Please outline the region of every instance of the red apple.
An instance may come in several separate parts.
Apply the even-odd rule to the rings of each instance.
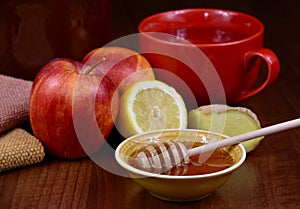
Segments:
[[[119,93],[121,94],[130,86],[134,83],[138,81],[147,80],[151,80],[155,79],[154,73],[149,63],[145,57],[132,50],[126,48],[120,47],[109,46],[109,47],[96,48],[90,52],[83,58],[83,62],[88,65],[93,65],[95,62],[105,56],[105,61],[96,67],[92,74],[106,74],[114,83],[117,88],[118,86]]]
[[[117,114],[118,108],[118,97],[115,93],[116,88],[111,80],[105,76],[96,75],[91,75],[87,72],[88,66],[76,61],[65,59],[54,59],[44,66],[40,71],[34,80],[30,98],[30,107],[29,109],[31,125],[35,136],[43,143],[47,151],[53,156],[70,159],[80,158],[97,151],[101,146],[110,133],[114,125],[114,120]]]

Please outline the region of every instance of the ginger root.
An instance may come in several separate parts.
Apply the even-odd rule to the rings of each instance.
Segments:
[[[212,105],[202,106],[196,109],[190,111],[188,115],[188,128],[198,129],[211,131],[223,134],[229,136],[235,136],[244,133],[259,129],[261,128],[260,122],[257,117],[256,114],[249,109],[244,107],[233,107],[225,105],[214,104]],[[246,141],[241,143],[245,148],[247,152],[249,152],[255,149],[259,143],[264,137],[261,137]]]

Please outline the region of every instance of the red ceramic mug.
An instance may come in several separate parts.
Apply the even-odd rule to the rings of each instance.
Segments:
[[[243,13],[232,11],[213,9],[185,9],[181,10],[169,11],[150,16],[141,21],[139,25],[140,45],[141,51],[155,69],[156,77],[161,80],[175,87],[188,103],[196,102],[196,104],[188,104],[187,107],[193,107],[198,105],[214,103],[224,103],[235,104],[258,93],[274,82],[278,77],[280,69],[279,61],[275,53],[270,50],[263,47],[264,26],[257,18]],[[261,59],[267,63],[268,74],[265,80],[257,86],[257,81],[260,74],[261,64]]]

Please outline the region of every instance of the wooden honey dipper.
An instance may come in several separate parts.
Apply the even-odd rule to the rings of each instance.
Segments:
[[[190,157],[200,154],[204,153],[211,152],[219,148],[237,144],[241,142],[256,138],[262,136],[266,136],[275,133],[290,129],[295,128],[300,126],[300,118],[288,121],[242,134],[222,140],[211,142],[204,145],[189,149],[181,142],[160,142],[154,143],[148,146],[142,151],[138,153],[136,157],[128,159],[128,163],[133,166],[141,170],[156,173],[163,173],[171,169],[175,166],[181,163],[188,163]]]

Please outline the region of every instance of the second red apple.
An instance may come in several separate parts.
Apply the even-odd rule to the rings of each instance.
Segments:
[[[88,53],[83,59],[83,63],[87,65],[91,66],[95,63],[102,58],[105,58],[105,61],[99,65],[97,67],[91,74],[104,74],[108,76],[113,82],[116,87],[118,87],[119,93],[121,94],[130,86],[134,83],[138,81],[147,80],[151,80],[155,79],[155,77],[151,66],[144,56],[141,55],[135,51],[126,48],[110,46],[111,47],[107,47],[97,48]]]

